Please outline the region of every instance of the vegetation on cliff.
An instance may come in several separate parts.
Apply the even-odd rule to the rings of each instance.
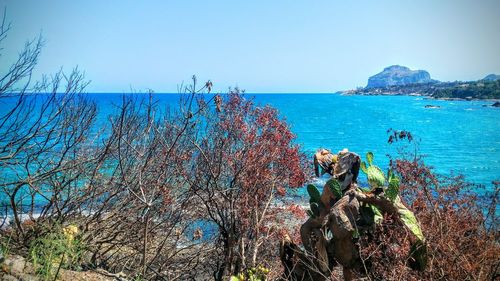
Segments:
[[[460,81],[452,82],[436,82],[421,84],[415,84],[397,85],[375,88],[359,88],[355,90],[350,90],[341,92],[345,94],[368,95],[416,95],[442,99],[500,99],[500,80],[489,81],[487,80],[480,80],[465,82]]]
[[[344,94],[367,95],[415,95],[424,96],[441,99],[500,99],[500,81],[497,75],[491,74],[480,80],[474,81],[441,82],[436,80],[431,79],[428,72],[421,70],[413,71],[406,67],[395,65],[386,68],[381,72],[369,78],[367,87],[361,88],[339,92]]]

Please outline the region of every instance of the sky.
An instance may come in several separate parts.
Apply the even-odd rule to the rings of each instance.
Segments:
[[[185,0],[172,1],[32,0],[0,0],[0,8],[6,8],[7,21],[13,24],[7,39],[1,45],[0,70],[4,70],[15,59],[27,40],[42,34],[45,43],[34,77],[56,72],[62,67],[67,72],[77,65],[91,82],[87,92],[124,92],[153,90],[157,92],[176,92],[179,85],[196,75],[200,81],[212,80],[215,90],[224,92],[230,87],[238,87],[252,93],[287,93],[333,92],[366,85],[368,77],[377,73],[387,66],[397,64],[429,71],[432,78],[443,81],[478,80],[491,73],[500,74],[500,0],[410,0],[320,1],[269,0],[243,1],[217,0],[207,1]]]

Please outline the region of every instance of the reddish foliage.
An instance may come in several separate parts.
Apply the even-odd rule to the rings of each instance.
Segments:
[[[465,182],[462,176],[452,177],[437,176],[423,161],[418,155],[414,155],[412,160],[400,159],[392,161],[392,167],[401,177],[401,193],[404,201],[410,203],[409,207],[416,214],[426,238],[428,261],[426,269],[422,272],[412,270],[408,267],[409,259],[409,247],[413,239],[393,223],[389,218],[385,218],[383,224],[377,227],[373,237],[365,238],[360,240],[362,256],[365,260],[369,274],[373,277],[388,280],[492,280],[499,277],[500,259],[500,253],[497,211],[497,205],[500,188],[496,184],[493,194],[486,196],[477,195],[485,191],[479,186],[474,186]]]
[[[247,100],[237,91],[233,91],[223,98],[219,111],[206,111],[202,123],[207,126],[202,130],[205,134],[200,141],[195,168],[195,175],[193,192],[197,194],[207,211],[208,218],[219,227],[223,261],[217,270],[217,276],[237,273],[247,267],[254,266],[264,258],[264,251],[275,248],[275,239],[283,231],[284,215],[278,200],[283,199],[288,189],[302,186],[306,179],[304,170],[305,156],[299,152],[299,147],[293,143],[295,137],[286,122],[280,119],[277,110],[270,107],[256,107],[251,100]]]
[[[391,216],[386,216],[380,225],[376,227],[375,231],[368,236],[362,236],[359,241],[361,257],[363,258],[363,265],[369,276],[377,280],[420,280],[415,276],[416,272],[412,271],[408,266],[408,256],[411,246],[411,235],[405,231],[400,231],[404,228],[395,220]]]
[[[288,211],[290,211],[293,216],[299,219],[305,219],[306,217],[306,213],[304,209],[300,205],[294,204],[292,204],[288,206]]]

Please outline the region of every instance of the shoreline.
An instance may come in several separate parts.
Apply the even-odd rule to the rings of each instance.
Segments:
[[[432,100],[453,101],[475,101],[496,102],[500,102],[500,99],[490,99],[468,98],[437,98],[432,96],[420,94],[391,93],[358,93],[360,92],[351,93],[340,91],[341,92],[336,92],[333,94],[338,94],[344,96],[400,96],[421,97],[427,100]]]

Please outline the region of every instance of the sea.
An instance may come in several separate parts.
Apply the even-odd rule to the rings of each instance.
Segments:
[[[385,171],[388,167],[390,157],[398,157],[398,151],[402,148],[413,153],[416,148],[426,164],[432,166],[435,172],[444,176],[455,175],[463,175],[479,195],[485,195],[494,190],[493,181],[500,181],[500,108],[491,107],[492,101],[449,101],[429,99],[413,96],[370,96],[327,94],[247,94],[245,98],[253,100],[256,106],[271,106],[277,109],[281,118],[285,119],[296,136],[295,142],[311,160],[316,150],[322,147],[335,152],[345,149],[358,153],[364,160],[367,152],[374,152],[374,163]],[[122,99],[122,94],[87,93],[88,97],[97,103],[98,112],[94,130],[98,131],[109,126],[109,116],[115,114]],[[389,129],[410,131],[418,147],[403,141],[393,144],[388,144],[388,133]],[[159,108],[163,106],[174,108],[179,100],[179,94],[153,94]],[[306,204],[308,198],[306,188],[302,187],[289,193],[288,198],[301,205]],[[207,222],[201,221],[194,224],[192,231],[197,227],[202,227],[206,233],[216,234],[216,229]],[[326,175],[320,178],[313,178],[311,183],[321,187],[327,179]],[[8,103],[2,103],[0,107],[0,116],[8,107]],[[359,182],[366,185],[366,176],[360,172]],[[8,199],[0,194],[0,206]],[[40,199],[35,205],[44,205],[44,201]],[[7,216],[4,220],[9,221],[11,217]],[[476,188],[479,184],[486,188]],[[6,178],[4,173],[0,178]]]
[[[281,118],[285,119],[296,137],[295,142],[311,161],[316,149],[325,148],[335,153],[346,148],[350,151],[357,153],[364,159],[367,152],[375,154],[374,163],[386,171],[389,165],[389,159],[398,157],[401,149],[422,155],[425,163],[433,168],[436,173],[446,176],[455,175],[464,175],[467,182],[486,187],[474,189],[481,193],[494,190],[493,181],[500,181],[500,108],[491,107],[492,101],[456,101],[428,99],[416,96],[390,96],[386,95],[374,96],[330,94],[257,94],[245,93],[245,99],[252,99],[256,106],[271,106],[277,109]],[[124,94],[96,93],[86,93],[87,97],[96,102],[98,112],[94,128],[96,132],[109,127],[109,116],[116,114]],[[181,94],[167,94],[155,93],[153,97],[159,108],[176,108]],[[390,129],[399,131],[403,130],[411,132],[415,142],[409,143],[405,141],[388,144],[388,133]],[[307,193],[304,186],[290,194],[301,201],[305,200]],[[6,101],[0,102],[0,116],[16,103]],[[320,187],[328,179],[326,174],[323,178],[313,178],[313,183]],[[365,174],[360,173],[359,181],[362,185],[367,183]],[[0,193],[0,205],[7,199]],[[5,179],[8,175],[2,174],[0,180]],[[133,94],[139,96],[148,97],[143,94]]]
[[[406,146],[406,150],[412,152],[417,148],[419,154],[423,155],[425,163],[433,167],[435,172],[442,175],[464,175],[466,181],[479,185],[484,185],[488,191],[493,189],[492,182],[500,180],[500,108],[491,107],[492,101],[452,101],[438,100],[415,96],[373,96],[326,94],[256,94],[246,93],[245,98],[253,100],[257,106],[269,105],[278,109],[280,116],[287,121],[296,137],[295,141],[311,160],[316,149],[323,148],[336,152],[346,148],[361,155],[364,160],[366,152],[373,152],[375,156],[374,162],[383,169],[387,169],[390,157],[398,157],[398,150]],[[96,93],[87,95],[97,103],[99,110],[97,124],[106,122],[121,100],[121,94],[108,94]],[[399,142],[392,145],[388,143],[388,129],[410,131],[418,146],[406,142]],[[160,105],[175,105],[179,98],[179,94],[155,94],[154,97]],[[361,182],[366,181],[361,174]]]

